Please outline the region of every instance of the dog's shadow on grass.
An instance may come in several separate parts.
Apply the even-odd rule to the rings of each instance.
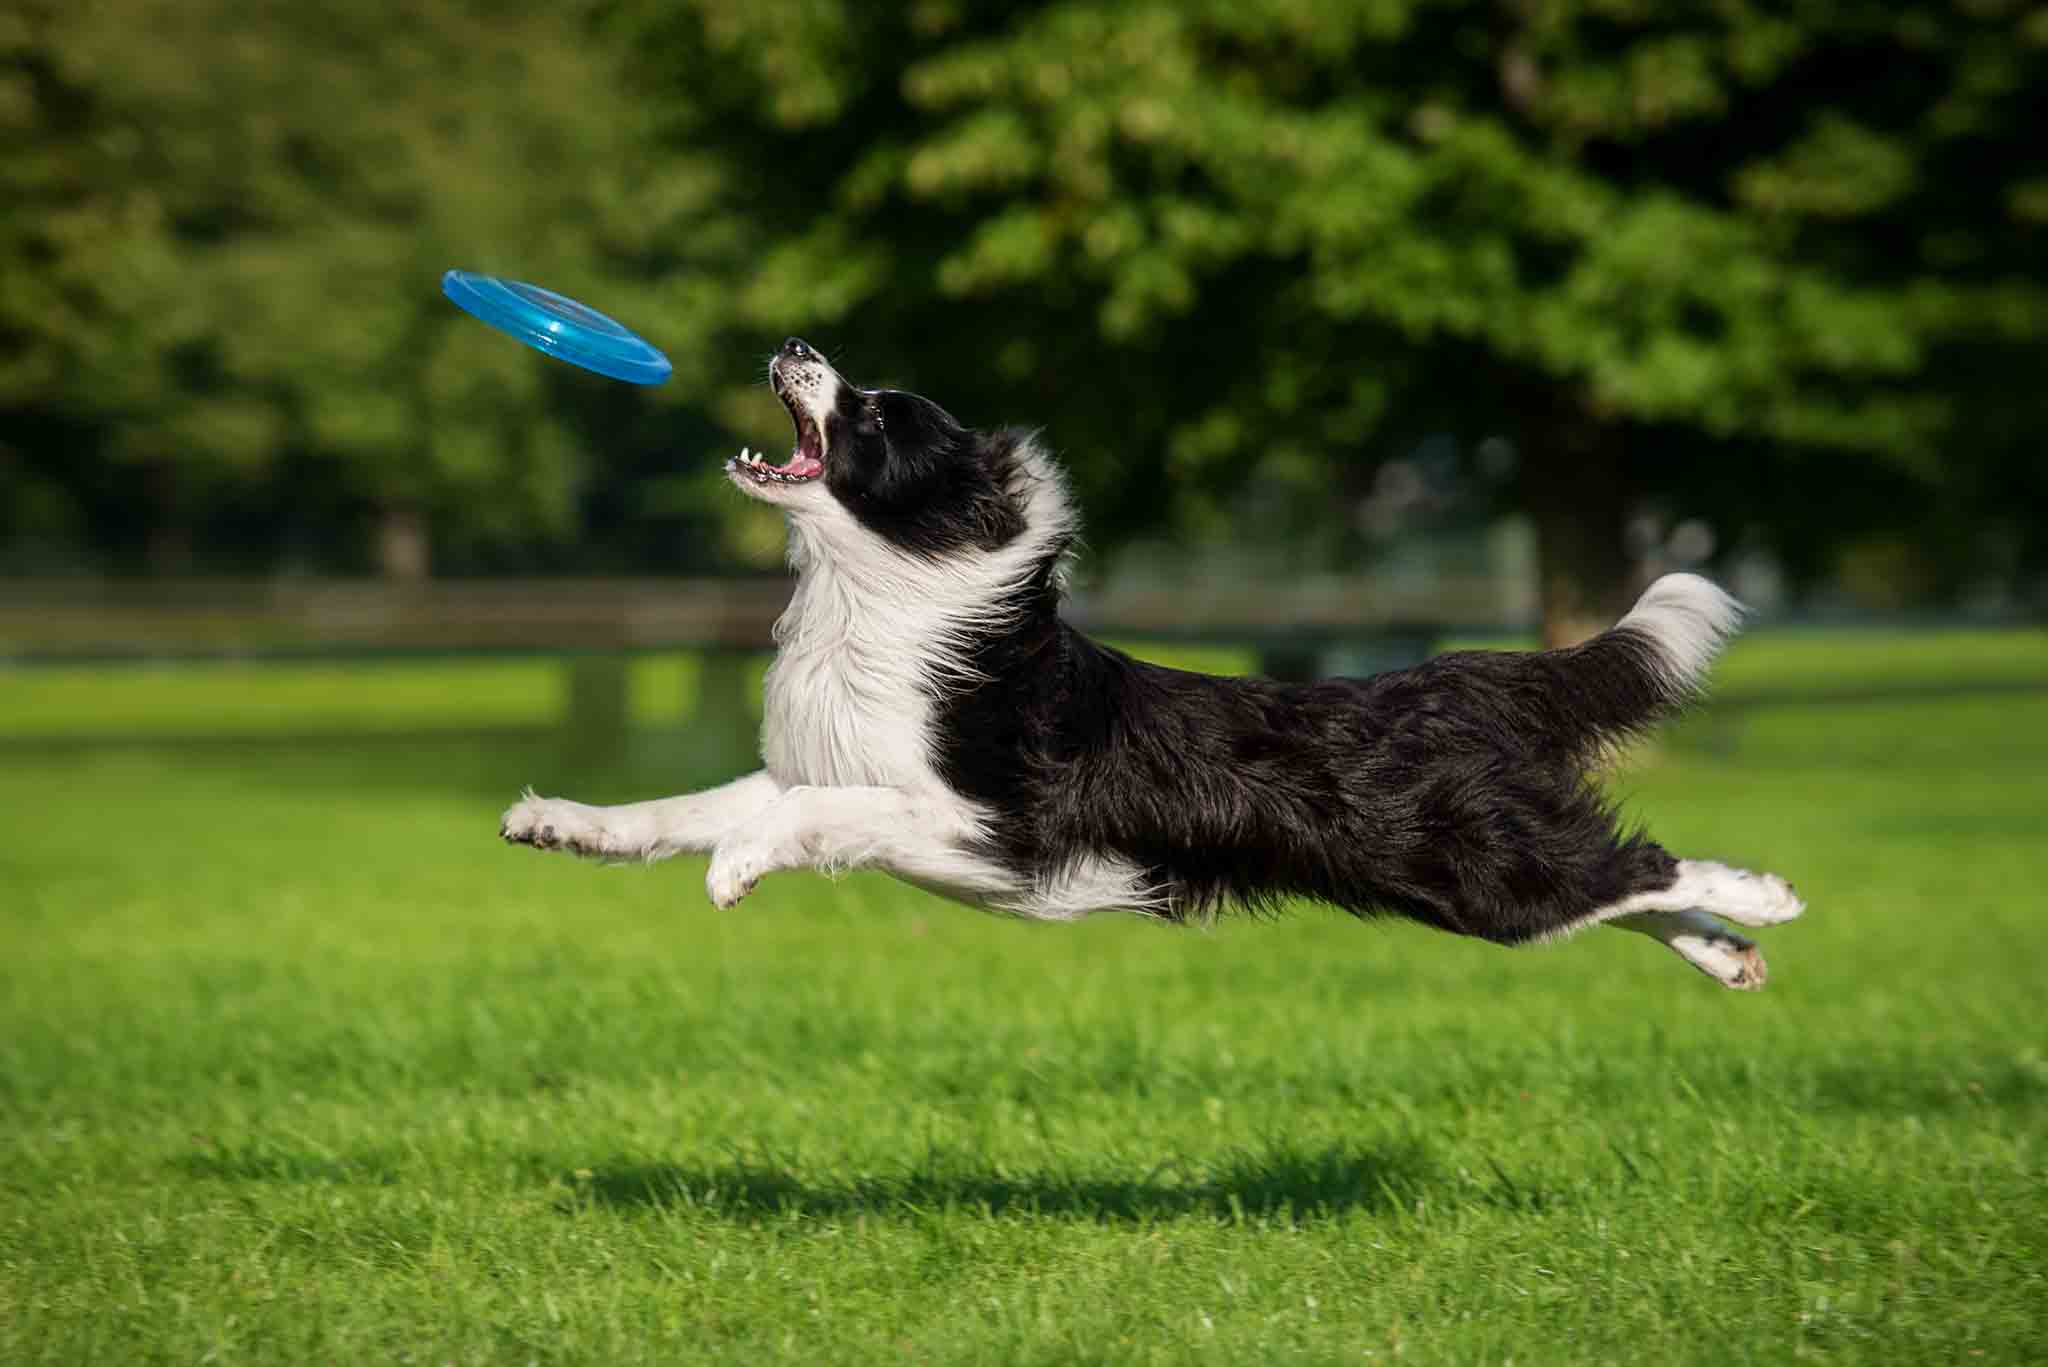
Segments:
[[[618,1162],[550,1176],[566,1187],[565,1208],[676,1208],[724,1218],[898,1216],[941,1211],[1001,1215],[1040,1215],[1113,1222],[1134,1222],[1193,1215],[1227,1219],[1324,1217],[1348,1211],[1388,1212],[1412,1209],[1443,1183],[1440,1167],[1420,1145],[1238,1150],[1211,1160],[1170,1159],[1128,1175],[999,1166],[965,1155],[935,1155],[898,1174],[836,1176],[794,1171],[771,1162],[740,1159],[717,1165]],[[1510,1185],[1503,1196],[1518,1200],[1523,1196]]]

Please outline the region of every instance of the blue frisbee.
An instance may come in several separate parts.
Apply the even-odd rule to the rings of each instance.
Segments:
[[[664,354],[618,322],[572,299],[534,285],[451,268],[442,277],[442,290],[456,305],[490,325],[551,356],[616,379],[644,385],[660,384],[670,377],[673,367]]]

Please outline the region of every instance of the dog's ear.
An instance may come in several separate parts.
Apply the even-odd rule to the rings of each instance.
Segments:
[[[870,527],[903,547],[933,554],[965,544],[994,550],[1022,530],[1022,515],[1009,491],[1014,439],[1004,434],[980,434],[966,427],[936,403],[908,391],[880,390],[859,394],[856,409],[842,401],[841,410],[849,438],[843,460],[827,467],[830,487]]]
[[[961,468],[972,434],[936,403],[905,391],[881,390],[864,396],[861,412],[854,422],[855,450],[860,456],[866,494],[884,505],[927,504],[942,500],[967,472]]]
[[[968,438],[967,430],[943,408],[922,396],[902,391],[882,390],[870,396],[869,409],[891,454],[912,461],[953,454]]]

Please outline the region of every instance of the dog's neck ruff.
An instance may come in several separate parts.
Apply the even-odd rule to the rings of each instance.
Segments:
[[[934,768],[930,725],[935,701],[948,690],[974,681],[971,653],[976,639],[1001,628],[1031,601],[1031,583],[1064,554],[1075,533],[1075,517],[1060,475],[1028,441],[1018,452],[1010,489],[1023,513],[1024,531],[993,552],[968,546],[929,557],[901,549],[867,528],[851,510],[821,489],[784,505],[790,525],[789,560],[798,577],[792,601],[774,629],[779,651],[767,678],[763,749],[768,770],[784,785],[884,786],[956,798]]]

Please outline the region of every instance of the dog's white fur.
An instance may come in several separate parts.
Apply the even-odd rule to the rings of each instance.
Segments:
[[[504,815],[506,837],[615,859],[657,859],[687,851],[712,853],[706,892],[720,908],[735,905],[767,873],[800,865],[830,872],[872,865],[958,901],[1031,919],[1068,920],[1104,909],[1147,911],[1157,899],[1136,867],[1114,858],[1092,856],[1032,882],[977,852],[990,814],[953,791],[935,770],[929,744],[932,681],[973,679],[964,650],[968,632],[988,627],[989,604],[1002,602],[1074,533],[1075,516],[1061,476],[1033,445],[1019,454],[1026,504],[1025,533],[994,554],[931,559],[899,551],[864,529],[820,483],[761,485],[739,474],[733,480],[744,492],[783,508],[790,527],[789,560],[799,579],[790,604],[775,628],[778,651],[766,678],[761,772],[705,793],[615,808],[599,808],[529,795]],[[794,401],[812,408],[821,429],[834,384],[823,381],[792,386]],[[833,375],[821,360],[813,374]]]
[[[1737,600],[1704,577],[1687,573],[1666,574],[1651,584],[1616,627],[1637,629],[1658,643],[1663,669],[1670,682],[1686,695],[1701,691],[1710,665],[1740,624],[1744,611]]]
[[[1749,927],[1767,927],[1795,919],[1805,908],[1787,881],[1773,874],[1752,872],[1712,861],[1679,860],[1677,878],[1669,888],[1637,895],[1600,909],[1580,925],[1608,924],[1655,938],[1703,972],[1730,987],[1754,989],[1765,983],[1765,961],[1753,942],[1719,923],[1708,911]]]
[[[830,872],[873,866],[957,901],[1035,919],[1070,920],[1101,910],[1147,910],[1155,901],[1136,867],[1108,858],[1085,860],[1034,886],[974,851],[989,815],[951,790],[934,770],[926,739],[930,696],[920,683],[928,667],[969,678],[956,633],[1033,566],[1072,526],[1064,490],[1053,470],[1033,463],[1034,533],[1009,552],[969,566],[910,557],[867,535],[823,489],[768,487],[791,514],[791,559],[800,576],[798,590],[775,632],[781,648],[767,678],[763,770],[704,793],[602,808],[528,794],[504,815],[507,837],[621,861],[710,852],[706,889],[716,906],[732,907],[769,873],[799,866]],[[1764,963],[1754,944],[1706,914],[1711,911],[1746,926],[1770,926],[1795,918],[1804,908],[1785,880],[1708,861],[1683,860],[1673,886],[1604,907],[1571,930],[1602,923],[1651,936],[1727,987],[1755,988],[1764,982]],[[1704,579],[1673,575],[1654,587],[1624,621],[1645,627],[1669,650],[1674,675],[1693,686],[1735,618],[1732,600]]]
[[[734,906],[769,872],[801,866],[832,872],[870,865],[958,901],[1034,919],[1069,920],[1100,910],[1149,911],[1157,901],[1138,867],[1112,857],[1089,857],[1032,882],[977,852],[991,815],[952,790],[936,771],[929,744],[932,680],[972,681],[964,640],[1073,533],[1074,519],[1061,477],[1034,447],[1020,457],[1028,507],[1025,534],[990,556],[925,558],[896,549],[860,525],[820,482],[761,484],[735,471],[735,485],[787,513],[796,592],[775,633],[779,649],[767,678],[762,771],[698,794],[604,809],[528,793],[503,817],[502,832],[509,839],[611,859],[648,860],[708,850],[707,893],[720,908]],[[1726,986],[1761,987],[1764,963],[1753,944],[1704,914],[1712,910],[1746,925],[1776,924],[1803,909],[1783,880],[1701,861],[1683,861],[1673,887],[1602,908],[1580,925],[1606,923],[1653,937]],[[1673,682],[1693,691],[1741,613],[1733,599],[1697,575],[1670,575],[1656,582],[1623,620],[1657,641]],[[820,360],[791,392],[825,429],[823,408],[836,390],[837,375]]]
[[[1022,463],[1030,507],[1027,534],[993,556],[931,560],[899,552],[865,531],[822,487],[769,485],[761,491],[790,515],[790,561],[800,577],[790,605],[776,626],[777,656],[766,677],[762,771],[705,793],[607,809],[529,795],[505,814],[507,837],[614,859],[658,859],[685,852],[711,852],[706,892],[720,908],[735,905],[768,873],[800,865],[830,872],[872,865],[958,901],[1033,919],[1067,920],[1105,909],[1144,911],[1156,900],[1136,867],[1108,857],[1080,860],[1046,880],[1030,883],[976,851],[989,814],[949,789],[934,769],[929,747],[930,678],[971,679],[962,633],[987,621],[987,612],[1072,534],[1073,517],[1062,480],[1034,451]]]

